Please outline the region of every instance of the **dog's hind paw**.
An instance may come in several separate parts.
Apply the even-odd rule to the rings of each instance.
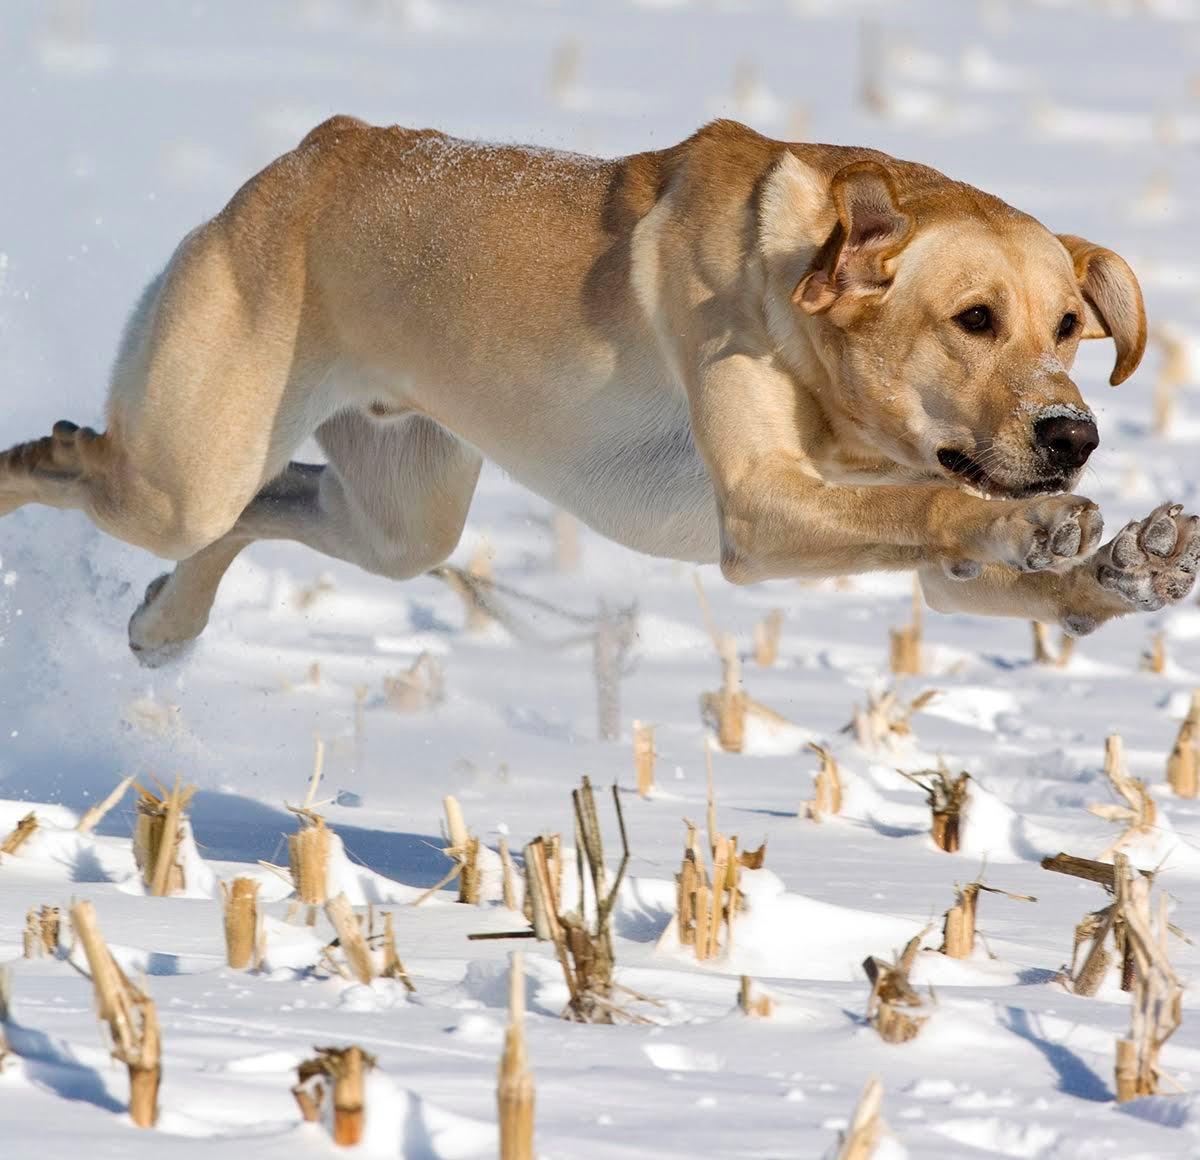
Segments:
[[[0,517],[28,503],[41,501],[53,503],[62,499],[64,487],[69,488],[85,473],[85,456],[95,453],[103,437],[91,429],[64,420],[54,424],[52,435],[16,445],[0,453]]]
[[[182,658],[190,652],[205,624],[187,625],[172,623],[165,607],[163,592],[171,579],[172,573],[164,573],[149,584],[142,602],[132,615],[128,627],[129,646],[138,663],[147,668],[159,668]]]
[[[1131,609],[1152,612],[1184,599],[1192,589],[1200,562],[1200,517],[1183,514],[1182,504],[1162,504],[1143,520],[1130,522],[1089,563],[1100,587],[1118,598]]]

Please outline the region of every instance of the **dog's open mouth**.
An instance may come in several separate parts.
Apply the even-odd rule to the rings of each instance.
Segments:
[[[980,463],[962,451],[950,448],[942,448],[937,454],[939,464],[950,474],[966,482],[986,495],[1007,498],[1022,498],[1035,495],[1065,491],[1069,482],[1062,476],[1051,476],[1019,484],[1001,482],[990,475]]]

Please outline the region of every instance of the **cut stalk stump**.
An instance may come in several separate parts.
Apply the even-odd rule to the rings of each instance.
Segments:
[[[159,794],[138,785],[139,796],[133,839],[133,854],[150,894],[156,897],[165,897],[183,890],[186,884],[180,853],[186,819],[186,810],[197,788],[193,785],[183,786],[179,777],[169,791],[159,783]]]
[[[20,820],[15,827],[0,844],[0,855],[13,855],[35,833],[38,827],[38,822],[35,813],[31,811]]]
[[[1017,901],[1036,902],[1036,897],[1002,890],[977,880],[964,886],[956,886],[956,903],[944,914],[943,929],[943,942],[939,952],[953,958],[966,959],[973,953],[975,945],[979,894],[983,892],[999,894]]]
[[[287,806],[289,810],[297,816],[300,822],[300,829],[287,838],[290,871],[297,902],[308,907],[307,925],[316,925],[316,907],[323,906],[327,900],[327,882],[332,843],[332,832],[327,826],[324,818],[310,808]]]
[[[911,718],[938,695],[937,690],[926,690],[910,701],[902,701],[894,689],[881,692],[868,691],[866,706],[854,706],[851,720],[841,731],[852,734],[860,747],[869,752],[894,752],[904,740],[912,736]]]
[[[889,630],[891,672],[896,675],[919,675],[923,672],[921,644],[922,640],[922,627],[923,599],[918,579],[914,575],[912,601],[912,624]]]
[[[762,667],[773,667],[778,659],[778,652],[784,615],[781,609],[774,609],[762,620],[754,626],[754,652],[756,664]]]
[[[1200,771],[1200,754],[1197,749],[1200,744],[1200,689],[1193,692],[1188,711],[1182,722],[1167,763],[1167,779],[1173,791],[1181,797],[1195,798],[1200,790],[1198,775]]]
[[[872,956],[863,961],[863,968],[872,986],[867,1009],[867,1020],[885,1042],[893,1044],[903,1043],[915,1038],[929,1016],[925,1001],[910,984],[909,976],[925,930],[909,941],[900,956],[892,964]]]
[[[633,725],[633,750],[638,793],[643,798],[649,797],[654,788],[654,774],[656,754],[654,743],[654,726],[645,724],[635,719]]]
[[[810,743],[808,748],[816,754],[820,761],[820,767],[814,777],[814,798],[805,804],[805,815],[813,821],[821,821],[823,817],[837,815],[842,811],[843,791],[839,765],[829,750],[815,743]]]
[[[71,907],[70,918],[75,934],[85,953],[95,993],[98,1016],[109,1026],[113,1056],[128,1067],[130,1085],[129,1115],[135,1124],[143,1128],[152,1127],[157,1119],[157,1099],[161,1073],[160,1052],[160,1035],[155,1004],[145,992],[130,982],[113,958],[100,933],[92,904],[84,900]]]
[[[535,1091],[534,1080],[529,1064],[523,1024],[525,1007],[523,957],[522,952],[513,952],[510,963],[509,1022],[498,1073],[497,1100],[500,1130],[500,1160],[533,1160]]]
[[[960,849],[962,812],[968,800],[968,789],[970,775],[964,771],[954,778],[942,764],[937,770],[926,770],[914,775],[901,770],[902,775],[925,791],[931,810],[931,836],[935,845],[943,851],[953,853]]]
[[[258,936],[258,907],[257,900],[259,884],[256,880],[245,877],[236,877],[231,884],[220,883],[224,908],[224,926],[227,954],[227,965],[234,969],[243,970],[251,966],[254,960]]]
[[[850,1124],[839,1140],[839,1147],[833,1160],[871,1160],[885,1127],[881,1114],[883,1090],[881,1082],[876,1078],[871,1078],[865,1087],[853,1114]]]
[[[376,1066],[376,1059],[355,1045],[343,1048],[316,1047],[317,1056],[298,1065],[298,1083],[291,1089],[305,1121],[316,1122],[322,1118],[331,1095],[332,1111],[332,1135],[335,1143],[344,1146],[355,1146],[361,1142],[367,1113],[365,1101],[365,1075]]]
[[[57,955],[60,944],[61,917],[59,908],[43,904],[40,908],[30,908],[26,916],[26,923],[23,935],[23,956],[27,959]]]

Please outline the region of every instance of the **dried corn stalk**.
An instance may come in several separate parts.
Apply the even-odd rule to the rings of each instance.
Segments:
[[[1117,1041],[1115,1073],[1118,1102],[1124,1102],[1140,1096],[1157,1094],[1162,1076],[1158,1058],[1162,1048],[1182,1021],[1182,986],[1171,965],[1167,950],[1168,923],[1166,895],[1160,894],[1156,915],[1152,915],[1149,879],[1132,873],[1125,862],[1117,872],[1117,905],[1123,918],[1129,950],[1134,964],[1132,992],[1132,1016],[1129,1037]]]
[[[976,920],[979,883],[971,883],[962,887],[956,886],[956,903],[944,914],[943,941],[940,951],[949,957],[960,959],[969,958],[974,949],[976,929]]]
[[[1123,741],[1119,734],[1113,734],[1106,738],[1104,772],[1114,790],[1125,802],[1125,806],[1105,803],[1089,805],[1089,812],[1108,821],[1125,825],[1124,831],[1100,854],[1101,859],[1107,858],[1136,838],[1148,835],[1153,831],[1157,817],[1156,806],[1145,782],[1130,775],[1124,757]]]
[[[1075,648],[1075,639],[1061,632],[1057,656],[1050,645],[1046,626],[1039,622],[1031,622],[1033,637],[1034,654],[1033,659],[1035,664],[1064,668],[1069,663]]]
[[[678,940],[683,945],[696,945],[697,912],[696,908],[698,892],[703,888],[708,889],[707,876],[702,852],[699,846],[696,827],[689,822],[681,871],[676,877],[677,893],[676,919]]]
[[[444,566],[433,573],[439,578],[444,580],[458,595],[463,602],[466,614],[466,627],[468,632],[477,633],[483,631],[493,620],[492,610],[489,606],[488,593],[492,587],[494,553],[487,539],[482,537],[466,569]]]
[[[384,928],[381,936],[375,936],[372,930],[372,941],[382,941],[384,962],[380,973],[381,977],[395,979],[401,982],[410,993],[415,993],[416,988],[398,954],[395,936],[393,917],[390,912],[384,912],[382,916],[384,921]]]
[[[24,958],[33,959],[56,954],[58,947],[58,931],[59,921],[57,908],[43,906],[40,911],[36,907],[32,907],[27,911],[22,940]]]
[[[498,1075],[497,1096],[500,1131],[500,1160],[533,1160],[535,1087],[529,1064],[523,1024],[525,995],[524,988],[523,955],[515,951],[511,957],[509,1019]]]
[[[320,598],[335,590],[335,586],[328,574],[320,574],[312,584],[298,590],[294,598],[297,608],[302,611],[312,608]]]
[[[840,814],[842,808],[843,792],[838,763],[829,750],[811,742],[808,747],[820,758],[820,766],[814,777],[814,798],[805,805],[806,817],[819,822],[824,816]]]
[[[911,718],[937,696],[937,690],[926,690],[910,701],[901,701],[894,689],[881,692],[868,691],[866,707],[855,706],[851,721],[841,731],[852,733],[860,746],[869,752],[894,751],[902,740],[912,735]]]
[[[445,699],[444,675],[441,662],[429,652],[423,651],[415,660],[408,670],[393,677],[385,677],[383,683],[384,694],[388,705],[393,711],[400,713],[412,713],[423,712],[440,703]]]
[[[931,810],[931,835],[935,845],[945,852],[957,852],[960,846],[962,812],[968,800],[969,773],[964,772],[953,778],[943,763],[937,770],[926,770],[914,775],[901,770],[902,775],[925,791]]]
[[[1088,915],[1075,927],[1071,961],[1064,980],[1075,994],[1090,996],[1095,994],[1114,959],[1108,945],[1122,963],[1122,988],[1128,990],[1132,985],[1133,960],[1129,953],[1122,913],[1115,900],[1107,906]],[[1100,884],[1110,896],[1116,898],[1118,877],[1129,862],[1123,854],[1116,854],[1116,864],[1094,861],[1061,853],[1041,860],[1043,868]],[[1141,875],[1152,881],[1153,875],[1142,870]],[[1080,947],[1087,947],[1081,962]]]
[[[128,789],[134,782],[134,778],[128,775],[99,803],[91,807],[82,815],[75,828],[78,833],[90,833],[116,804],[123,798]]]
[[[1176,795],[1194,799],[1200,789],[1198,781],[1198,758],[1197,748],[1200,741],[1200,690],[1193,692],[1188,712],[1182,722],[1167,763],[1167,779]]]
[[[1163,351],[1155,386],[1154,405],[1154,433],[1161,438],[1169,433],[1173,415],[1175,395],[1178,389],[1189,379],[1190,369],[1186,343],[1170,329],[1161,325],[1151,328],[1150,337]]]
[[[703,694],[701,698],[701,714],[717,734],[718,743],[725,752],[741,753],[744,741],[747,696],[742,688],[741,667],[735,640],[731,634],[722,634],[719,643],[719,654],[723,670],[722,688],[718,692]]]
[[[1000,894],[1015,900],[1032,902],[1037,900],[1033,896],[1014,893],[989,886],[978,880],[963,886],[955,885],[956,903],[945,913],[943,927],[943,944],[938,950],[949,957],[960,959],[969,958],[974,950],[979,896],[980,892]]]
[[[319,1121],[328,1096],[332,1095],[334,1143],[344,1146],[355,1146],[362,1140],[366,1117],[364,1076],[376,1066],[376,1059],[355,1045],[344,1048],[316,1048],[317,1056],[298,1065],[298,1083],[291,1089],[305,1120],[311,1122]]]
[[[912,609],[912,623],[889,631],[890,649],[890,667],[893,674],[900,675],[918,675],[923,671],[921,652],[922,630],[922,598],[919,582],[914,575],[913,584]]]
[[[656,753],[654,743],[654,726],[645,724],[635,719],[633,725],[633,749],[638,792],[641,797],[645,798],[654,790],[654,772]]]
[[[35,812],[31,811],[20,820],[15,827],[0,844],[0,855],[12,855],[37,831],[38,824]]]
[[[741,975],[738,998],[738,1006],[741,1011],[748,1016],[760,1018],[770,1017],[773,1011],[774,1005],[770,996],[765,993],[755,994],[753,988],[753,981],[748,975]]]
[[[259,884],[257,880],[245,877],[235,877],[230,884],[222,882],[221,889],[224,908],[224,925],[227,953],[227,965],[234,969],[243,970],[251,966],[254,959],[258,936],[258,910],[257,899]]]
[[[721,690],[701,694],[699,701],[701,717],[706,726],[716,734],[719,747],[726,752],[739,753],[743,750],[747,718],[752,716],[767,723],[768,728],[791,725],[787,718],[750,697],[742,686],[742,669],[734,638],[727,633],[718,637],[718,652],[722,662],[724,678]]]
[[[712,869],[710,877],[695,825],[688,822],[682,866],[677,878],[677,905],[675,931],[681,945],[693,947],[698,960],[706,960],[732,948],[735,917],[740,903],[739,883],[742,863],[737,852],[737,839],[714,833],[712,840]]]
[[[11,972],[9,966],[0,966],[0,1075],[4,1072],[6,1062],[13,1053],[9,1045],[6,1034],[6,1028],[10,1020],[11,988]]]
[[[1165,671],[1167,659],[1165,632],[1159,631],[1152,634],[1150,645],[1141,655],[1139,666],[1141,671],[1148,672],[1161,675]]]
[[[758,848],[744,850],[738,853],[738,861],[743,869],[760,869],[764,866],[767,847],[766,839]]]
[[[467,570],[477,586],[489,583],[493,578],[494,551],[486,536],[481,538],[469,562]],[[483,607],[478,601],[467,600],[467,628],[469,632],[475,633],[483,631],[491,623],[491,618]]]
[[[614,1002],[614,993],[622,989],[613,980],[612,912],[629,859],[628,843],[617,786],[613,786],[613,799],[622,842],[622,857],[614,882],[609,886],[598,817],[591,782],[585,777],[573,796],[580,861],[580,904],[577,910],[565,911],[547,857],[547,842],[539,837],[525,847],[526,893],[536,937],[553,942],[570,996],[564,1017],[577,1022],[612,1023],[618,1017],[639,1020]],[[594,912],[589,922],[582,897],[584,885],[583,863],[585,863],[594,901]]]
[[[783,612],[779,609],[774,609],[768,613],[766,617],[754,626],[754,650],[755,660],[758,665],[764,667],[773,667],[777,660],[783,620]]]
[[[336,898],[328,900],[325,906],[325,912],[338,937],[337,941],[354,977],[361,983],[369,985],[376,976],[375,964],[358,918],[344,893],[340,893]]]
[[[159,794],[138,785],[139,796],[133,841],[133,852],[145,884],[153,896],[163,897],[182,891],[186,885],[180,854],[180,846],[183,839],[187,807],[197,789],[192,785],[183,786],[177,776],[170,792],[158,782]]]
[[[505,907],[514,911],[519,909],[516,872],[506,838],[501,836],[498,843],[498,854],[501,862],[502,874],[502,900]]]
[[[316,920],[316,907],[323,906],[327,900],[327,886],[329,862],[332,844],[332,833],[322,816],[309,808],[287,806],[300,819],[300,830],[288,836],[289,867],[297,901],[308,907],[308,925],[314,925]]]
[[[1071,963],[1068,975],[1071,990],[1076,994],[1088,997],[1095,996],[1114,959],[1106,945],[1111,937],[1117,955],[1123,962],[1122,976],[1131,982],[1132,960],[1127,959],[1123,925],[1116,903],[1088,915],[1075,927]],[[1089,944],[1081,963],[1079,959],[1080,947]]]
[[[482,875],[479,865],[480,839],[469,834],[464,819],[460,804],[453,795],[447,795],[443,802],[446,816],[449,845],[443,852],[455,862],[455,869],[451,871],[451,879],[457,874],[459,885],[459,902],[476,906],[480,901]]]
[[[872,986],[867,1009],[867,1019],[885,1041],[892,1044],[905,1042],[915,1037],[929,1016],[924,1001],[909,982],[909,976],[924,933],[924,930],[909,942],[900,957],[891,964],[872,956],[863,961],[863,968]]]
[[[152,1127],[157,1119],[157,1099],[161,1073],[159,1028],[155,1005],[146,993],[131,983],[114,960],[100,933],[92,903],[85,901],[74,904],[70,912],[71,922],[77,938],[84,950],[94,988],[99,1018],[107,1024],[111,1035],[113,1056],[128,1067],[130,1082],[129,1116],[138,1127]]]
[[[849,1126],[839,1139],[839,1147],[833,1160],[869,1160],[874,1154],[885,1127],[880,1114],[883,1094],[882,1083],[876,1078],[872,1078],[867,1083],[857,1105]]]

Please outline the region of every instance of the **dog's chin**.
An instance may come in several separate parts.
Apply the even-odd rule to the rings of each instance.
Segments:
[[[937,455],[939,465],[946,474],[960,485],[986,498],[1019,499],[1068,491],[1078,475],[1050,475],[1032,478],[1007,478],[990,472],[980,463],[964,452],[944,447]]]

